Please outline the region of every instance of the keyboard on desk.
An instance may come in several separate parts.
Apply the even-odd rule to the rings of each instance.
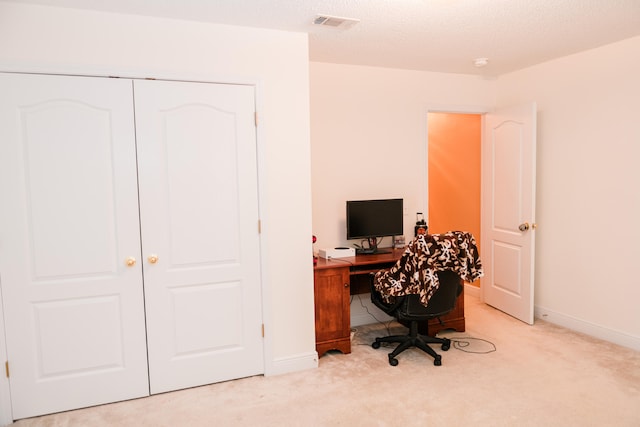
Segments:
[[[371,272],[376,272],[383,269],[389,268],[395,264],[395,261],[389,261],[389,262],[370,264],[371,265],[363,264],[359,264],[350,266],[350,275],[361,274],[367,274]]]

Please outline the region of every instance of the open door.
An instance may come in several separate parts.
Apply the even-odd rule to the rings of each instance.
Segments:
[[[485,116],[484,137],[482,152],[482,259],[485,272],[482,289],[484,302],[526,323],[533,324],[535,231],[536,112],[536,103],[531,103],[494,112]]]

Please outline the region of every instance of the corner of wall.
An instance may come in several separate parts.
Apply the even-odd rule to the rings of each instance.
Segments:
[[[271,376],[317,368],[319,364],[318,359],[318,355],[316,351],[307,353],[303,353],[277,359],[276,358],[270,366],[265,367],[265,376]]]

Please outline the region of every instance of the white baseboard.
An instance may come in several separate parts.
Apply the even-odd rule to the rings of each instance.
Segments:
[[[362,314],[352,315],[351,320],[351,326],[354,327],[376,323],[381,322],[387,322],[395,318],[389,316],[382,312],[378,314],[376,313],[374,317],[369,314]]]
[[[318,366],[318,355],[316,351],[305,353],[278,359],[275,359],[269,366],[265,368],[265,376],[277,375],[299,371],[317,368]]]
[[[613,343],[636,350],[640,350],[640,337],[634,336],[615,330],[598,325],[579,319],[539,306],[534,306],[534,317],[562,327]]]
[[[358,294],[353,296],[353,298],[350,309],[350,315],[351,327],[355,327],[359,326],[372,324],[380,322],[387,322],[393,319],[377,307],[371,302],[370,294]]]
[[[481,291],[480,287],[465,283],[464,288],[464,292],[466,297],[467,295],[471,296],[476,297],[480,299],[481,295]]]

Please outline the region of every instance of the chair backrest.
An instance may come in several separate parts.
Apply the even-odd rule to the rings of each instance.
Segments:
[[[439,287],[429,300],[429,304],[425,307],[420,301],[418,295],[408,295],[404,297],[404,301],[396,308],[396,315],[401,318],[409,319],[418,318],[437,317],[445,315],[455,308],[456,299],[462,290],[462,281],[458,274],[452,271],[438,271]]]

